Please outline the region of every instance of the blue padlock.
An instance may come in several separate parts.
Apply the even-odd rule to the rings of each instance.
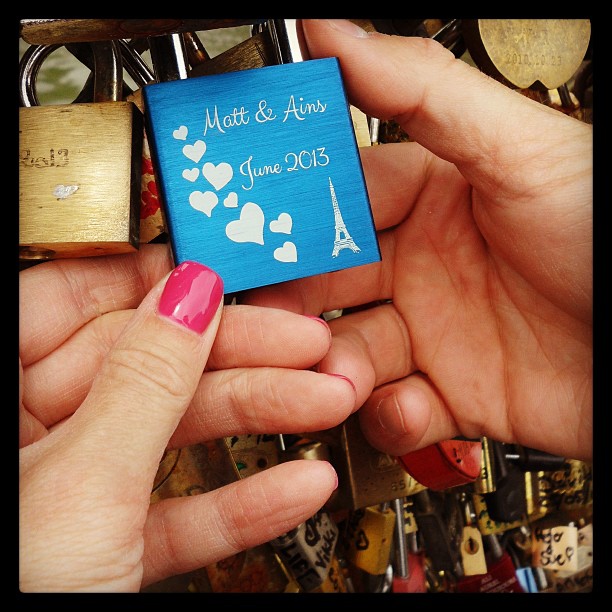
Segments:
[[[257,287],[380,261],[380,253],[349,107],[337,58],[302,61],[298,38],[292,39],[287,24],[297,20],[272,20],[267,24],[281,47],[289,49],[279,65],[153,84],[144,87],[148,136],[176,264],[192,259],[209,266],[223,277],[226,294]]]

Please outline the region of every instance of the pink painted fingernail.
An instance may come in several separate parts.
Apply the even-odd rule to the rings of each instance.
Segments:
[[[208,267],[193,261],[186,261],[177,266],[168,279],[161,296],[158,308],[160,314],[199,334],[204,332],[213,318],[223,296],[223,282],[220,276]]]
[[[333,373],[325,373],[331,376],[333,376],[347,381],[353,388],[355,392],[356,394],[357,392],[356,387],[353,381],[345,375]]]

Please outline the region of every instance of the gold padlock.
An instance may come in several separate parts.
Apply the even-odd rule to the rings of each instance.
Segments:
[[[160,464],[151,497],[152,503],[169,498],[196,495],[210,491],[240,479],[240,475],[235,463],[229,444],[229,437],[210,441],[166,453]],[[231,592],[261,592],[282,593],[291,588],[291,582],[283,563],[268,544],[263,544],[238,553],[230,557],[193,571],[190,575],[189,591],[222,593]],[[146,588],[144,592],[182,592],[186,590],[182,582],[177,582],[176,578],[170,578]]]
[[[478,19],[476,20],[463,20],[462,29],[471,57],[480,69],[487,74],[507,85],[520,88],[543,87],[549,90],[557,89],[569,81],[579,68],[584,58],[590,41],[591,25],[589,19]]]
[[[475,510],[477,526],[481,534],[486,535],[500,534],[519,527],[525,524],[527,520],[505,521],[496,521],[490,517],[484,495],[477,494],[473,494],[473,502]]]
[[[143,117],[133,103],[119,100],[123,81],[120,75],[121,55],[116,43],[104,42],[91,43],[95,65],[94,88],[95,98],[93,103],[36,106],[35,79],[41,63],[56,46],[30,47],[23,56],[20,67],[22,106],[19,110],[19,255],[22,260],[34,260],[115,254],[136,251],[139,245],[139,216],[141,160],[143,132]]]
[[[394,534],[396,514],[388,507],[370,506],[352,512],[347,521],[345,539],[346,556],[347,560],[360,569],[372,575],[380,575],[385,573],[389,564]]]
[[[559,513],[564,513],[570,516],[575,521],[582,519],[589,520],[593,511],[593,478],[592,465],[581,461],[568,459],[561,468],[549,471],[527,472],[526,477],[527,499],[528,504],[527,510],[530,521],[534,521],[544,516]]]
[[[339,484],[325,506],[332,512],[346,509],[353,510],[392,501],[397,498],[409,496],[426,489],[404,470],[395,457],[379,451],[369,444],[361,431],[356,412],[338,427],[324,431],[305,434],[312,439],[326,442],[329,448],[330,460],[338,474]]]
[[[247,477],[278,464],[279,462],[279,449],[276,435],[268,435],[264,434],[252,435],[247,434],[245,435],[235,436],[226,438],[226,441],[229,446],[234,461],[241,478]]]
[[[482,494],[494,492],[496,490],[495,475],[495,456],[489,440],[487,437],[481,437],[480,441],[482,449],[481,458],[481,468],[479,477],[473,483],[474,492],[478,494]]]

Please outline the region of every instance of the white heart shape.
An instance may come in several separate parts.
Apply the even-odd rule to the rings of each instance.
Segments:
[[[238,207],[238,197],[236,193],[234,192],[230,192],[226,198],[224,199],[223,203],[225,207],[232,208]]]
[[[191,182],[195,182],[197,179],[199,175],[199,169],[197,168],[194,168],[190,169],[184,169],[182,173],[183,178]]]
[[[186,140],[186,138],[188,134],[188,129],[186,126],[182,125],[179,128],[173,131],[173,137],[178,140]]]
[[[229,239],[235,242],[252,242],[263,245],[264,243],[263,237],[264,215],[262,209],[256,204],[248,201],[242,208],[239,220],[232,221],[226,225],[226,234]]]
[[[292,227],[292,220],[291,216],[287,213],[284,212],[279,215],[278,219],[270,222],[270,229],[272,232],[290,234]]]
[[[73,194],[80,188],[76,185],[65,185],[61,184],[56,186],[53,190],[53,194],[57,199],[62,200],[67,198]]]
[[[204,213],[209,217],[211,216],[211,212],[218,203],[218,196],[213,192],[209,191],[203,192],[199,191],[195,191],[190,194],[189,199],[190,205],[195,209]]]
[[[202,172],[205,178],[218,190],[225,186],[233,177],[233,170],[230,164],[222,162],[215,166],[212,162],[208,162],[203,165]]]
[[[297,262],[297,251],[295,243],[286,241],[288,242],[284,242],[283,246],[275,249],[274,254],[275,259],[281,262]]]
[[[198,163],[205,152],[207,147],[205,142],[201,140],[197,140],[193,145],[187,144],[183,147],[183,154],[188,158],[194,162]]]

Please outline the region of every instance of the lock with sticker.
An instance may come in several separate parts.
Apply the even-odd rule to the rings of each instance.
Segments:
[[[224,279],[226,294],[380,261],[380,253],[348,102],[337,57],[302,61],[304,56],[298,20],[269,20],[266,26],[280,57],[277,65],[147,85],[143,91],[150,143],[175,261],[195,260],[214,268]]]

